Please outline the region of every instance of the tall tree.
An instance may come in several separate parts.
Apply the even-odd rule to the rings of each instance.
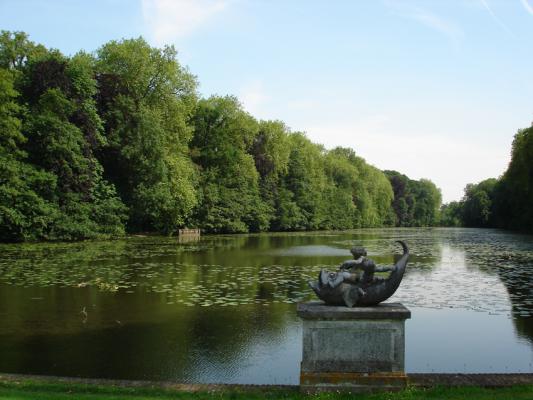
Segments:
[[[25,148],[28,153],[28,161],[42,169],[51,173],[57,178],[57,186],[52,200],[57,203],[61,211],[54,224],[52,236],[65,239],[74,239],[98,236],[98,234],[110,234],[115,235],[123,233],[124,206],[116,195],[114,187],[103,179],[101,166],[93,153],[103,144],[100,119],[97,114],[93,98],[96,90],[95,82],[92,76],[92,58],[85,54],[81,53],[69,60],[57,52],[53,51],[40,58],[28,61],[28,69],[22,87],[22,92],[29,109],[29,113],[24,125],[24,133],[27,138]]]
[[[26,154],[21,148],[26,140],[21,131],[22,122],[20,118],[22,110],[15,100],[20,96],[14,88],[14,74],[8,69],[0,68],[0,241],[18,241],[44,239],[49,237],[52,222],[57,218],[59,211],[55,205],[43,198],[42,194],[53,192],[56,185],[56,179],[52,174],[40,171],[25,162]]]
[[[242,232],[267,230],[269,221],[267,207],[260,197],[259,184],[259,175],[255,167],[254,159],[248,152],[258,132],[258,123],[244,111],[235,97],[213,97],[199,102],[194,119],[195,132],[191,145],[192,160],[200,167],[201,181],[200,201],[192,221],[212,232]]]
[[[523,230],[533,232],[533,126],[519,131],[518,131],[514,138],[512,147],[511,160],[507,169],[496,186],[494,192],[494,203],[493,207],[494,217],[493,222],[495,226],[511,229]]]
[[[462,219],[465,226],[470,227],[488,227],[493,226],[493,210],[493,204],[494,192],[497,182],[495,178],[491,178],[475,184],[468,184],[465,188],[465,193],[462,202]]]
[[[19,226],[10,230],[11,241],[42,238],[55,239],[76,239],[123,233],[123,205],[115,195],[114,188],[102,179],[102,168],[92,153],[99,142],[101,125],[94,105],[95,83],[92,77],[91,58],[83,53],[68,60],[56,51],[49,51],[28,41],[24,34],[3,32],[0,36],[0,62],[3,70],[6,101],[2,101],[12,113],[19,113],[16,117],[8,111],[4,120],[19,121],[9,124],[11,128],[4,130],[3,135],[11,135],[10,148],[6,152],[6,164],[10,169],[10,178],[4,182],[4,204],[11,204],[10,224]],[[12,106],[16,97],[17,105]]]
[[[266,217],[268,227],[275,223],[277,213],[277,209],[280,205],[280,198],[282,189],[281,185],[283,177],[288,173],[290,150],[290,130],[280,121],[260,121],[257,134],[255,136],[249,151],[254,159],[255,166],[259,176],[259,183],[260,195],[264,205],[265,219]]]
[[[151,47],[143,38],[109,42],[97,51],[98,109],[104,121],[106,144],[97,155],[104,166],[105,176],[117,186],[120,196],[130,209],[130,230],[154,230],[171,233],[184,224],[197,202],[195,169],[188,155],[188,143],[192,136],[192,128],[189,123],[196,103],[196,79],[177,62],[175,49],[170,45],[160,49]]]
[[[396,171],[384,171],[390,181],[394,194],[394,199],[392,204],[395,214],[396,226],[433,226],[438,224],[440,219],[440,210],[442,199],[440,191],[431,180],[423,179],[418,181],[410,179],[406,176]]]

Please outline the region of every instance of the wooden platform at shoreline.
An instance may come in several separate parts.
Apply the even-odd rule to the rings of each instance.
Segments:
[[[201,229],[191,229],[185,228],[183,229],[179,229],[178,231],[178,235],[181,236],[200,236],[201,234]]]

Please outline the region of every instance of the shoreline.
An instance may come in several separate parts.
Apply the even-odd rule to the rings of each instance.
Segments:
[[[199,383],[183,383],[168,381],[130,380],[95,378],[63,377],[56,376],[24,374],[0,373],[0,383],[27,383],[58,384],[103,386],[107,387],[165,389],[171,391],[192,393],[199,392],[227,392],[231,391],[246,392],[275,392],[279,391],[290,392],[299,392],[300,385],[252,384]],[[477,374],[459,373],[407,373],[408,384],[413,387],[422,388],[445,387],[461,387],[470,386],[486,388],[497,388],[527,385],[533,385],[533,373],[481,373]]]

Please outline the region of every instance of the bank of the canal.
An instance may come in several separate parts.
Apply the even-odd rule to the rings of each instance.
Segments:
[[[89,379],[8,374],[0,374],[0,399],[61,399],[65,398],[115,400],[132,399],[229,399],[338,399],[353,398],[351,394],[327,393],[308,395],[300,393],[298,385],[235,385],[213,384],[182,384],[167,382]],[[459,399],[488,400],[511,399],[516,400],[533,398],[533,374],[409,374],[410,385],[406,390],[393,393],[385,392],[362,395],[358,393],[358,399],[378,400]]]
[[[309,395],[300,392],[297,385],[209,385],[179,384],[166,382],[130,381],[83,379],[4,374],[0,376],[0,399],[20,400],[31,399],[69,399],[73,398],[93,400],[158,399],[294,399],[342,399],[353,398],[352,394],[324,393]],[[459,399],[485,400],[514,399],[531,399],[533,395],[533,374],[414,374],[410,377],[411,383],[405,391],[391,393],[386,392],[362,395],[358,394],[358,399],[378,400]]]

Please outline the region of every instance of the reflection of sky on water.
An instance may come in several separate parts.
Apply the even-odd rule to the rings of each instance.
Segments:
[[[349,248],[355,245],[364,245],[377,264],[392,264],[401,252],[395,239],[406,239],[411,249],[410,261],[402,285],[390,301],[401,301],[412,310],[412,319],[406,322],[406,368],[413,372],[531,372],[533,337],[533,237],[492,230],[460,229],[367,229],[347,232],[209,236],[180,243],[174,238],[149,237],[107,242],[1,246],[0,271],[0,371],[133,379],[169,379],[188,382],[297,383],[301,353],[301,326],[295,312],[295,303],[315,298],[305,282],[316,277],[321,268],[333,269],[350,257]],[[89,318],[84,323],[80,310],[86,310]]]
[[[411,372],[489,373],[522,372],[533,372],[533,354],[530,344],[526,341],[517,339],[511,319],[504,315],[492,315],[484,312],[461,309],[443,309],[435,310],[426,308],[410,307],[412,314],[412,319],[406,322],[406,371]]]
[[[346,257],[350,255],[350,253],[347,254],[346,249],[336,248],[330,246],[318,245],[309,245],[307,246],[296,246],[285,249],[278,249],[270,252],[271,255],[276,256],[319,256],[323,257],[334,256],[339,256]]]
[[[449,308],[488,312],[492,314],[508,314],[511,310],[508,292],[496,273],[481,272],[478,268],[469,268],[465,256],[465,250],[454,248],[444,242],[440,246],[441,258],[433,265],[409,268],[402,282],[400,290],[389,300],[403,302],[406,306],[435,309],[444,309]]]

